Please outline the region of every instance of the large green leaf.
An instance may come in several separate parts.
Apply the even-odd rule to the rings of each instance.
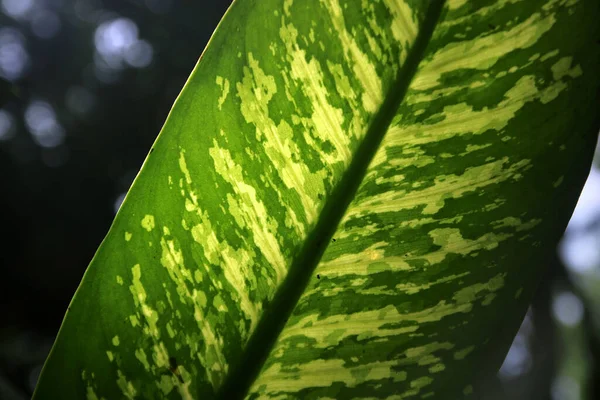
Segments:
[[[73,299],[37,387],[35,399],[198,398],[416,398],[457,399],[468,395],[497,369],[523,315],[544,262],[566,224],[590,164],[599,122],[597,118],[600,56],[598,0],[448,0],[237,0],[229,9],[182,92]]]

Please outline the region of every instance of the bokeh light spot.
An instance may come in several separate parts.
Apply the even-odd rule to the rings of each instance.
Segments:
[[[580,274],[586,274],[594,272],[600,272],[598,268],[600,265],[600,239],[595,232],[591,231],[576,231],[578,232],[566,234],[559,245],[559,254],[566,267],[572,272]]]
[[[13,81],[19,79],[24,73],[29,61],[29,57],[25,48],[25,40],[22,35],[18,30],[11,28],[2,28],[0,31],[0,76],[8,80]]]
[[[57,120],[54,110],[50,104],[44,101],[37,100],[30,103],[25,112],[25,121],[28,128],[32,135],[35,142],[41,146],[51,148],[60,145],[64,140],[65,134],[64,130]]]
[[[554,296],[552,303],[552,311],[555,319],[562,324],[570,327],[578,325],[582,321],[584,309],[582,301],[574,293],[564,291]]]
[[[103,55],[120,54],[131,45],[137,41],[138,37],[138,29],[136,24],[128,18],[118,18],[116,19],[102,23],[97,29],[95,33],[95,45],[97,50]]]
[[[138,38],[139,31],[137,25],[132,20],[120,17],[104,22],[98,26],[95,32],[94,39],[96,50],[94,57],[94,64],[97,78],[101,81],[107,83],[113,83],[119,76],[113,72],[121,70],[127,66],[138,68],[142,68],[147,67],[151,63],[153,56],[153,48],[151,44],[144,40]]]
[[[147,42],[143,40],[139,40],[130,46],[128,50],[125,53],[125,61],[131,66],[137,68],[142,68],[146,67],[151,63],[153,55],[153,49],[151,45]]]
[[[5,14],[16,19],[24,18],[34,5],[34,0],[2,0],[2,9]]]

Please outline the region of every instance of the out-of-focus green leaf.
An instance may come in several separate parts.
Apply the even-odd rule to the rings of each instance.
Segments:
[[[34,399],[273,398],[418,398],[455,399],[465,397],[497,369],[522,318],[545,259],[564,229],[590,164],[598,128],[599,6],[596,0],[423,1],[419,0],[237,0],[226,14],[182,92],[73,299],[37,387]]]

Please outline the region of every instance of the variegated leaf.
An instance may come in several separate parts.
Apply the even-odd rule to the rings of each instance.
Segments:
[[[236,0],[229,9],[184,88],[73,299],[37,387],[35,399],[143,399],[328,398],[455,399],[469,396],[496,371],[527,307],[545,260],[566,225],[589,166],[597,131],[600,78],[599,7],[597,0],[346,0]]]

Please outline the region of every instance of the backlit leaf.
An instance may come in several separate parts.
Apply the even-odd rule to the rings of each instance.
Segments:
[[[457,399],[468,396],[496,372],[524,314],[546,259],[565,227],[588,170],[598,129],[599,7],[597,0],[431,0],[236,0],[226,14],[184,88],[73,299],[37,387],[35,399],[276,398],[333,398]]]

